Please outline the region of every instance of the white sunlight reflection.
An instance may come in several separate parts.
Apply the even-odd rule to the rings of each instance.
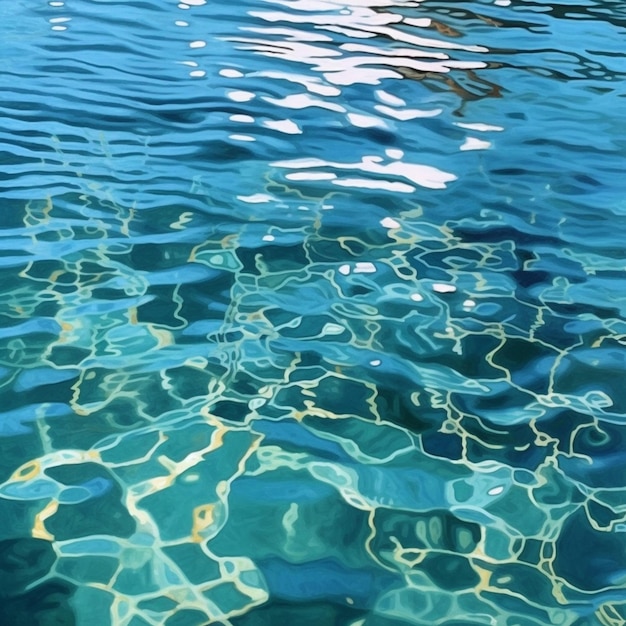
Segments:
[[[386,164],[382,163],[383,158],[378,156],[364,156],[360,163],[345,163],[328,161],[316,158],[308,158],[279,161],[270,164],[275,167],[300,170],[319,168],[328,168],[338,170],[350,170],[370,173],[393,178],[402,178],[421,187],[436,189],[444,189],[449,182],[456,180],[456,176],[432,166],[417,164],[396,160]],[[361,186],[371,188],[388,188],[405,192],[414,191],[414,187],[398,181],[378,179],[357,179],[334,180],[333,184],[348,186]],[[354,181],[359,181],[357,185]]]
[[[314,126],[302,111],[318,109],[316,116],[338,114],[334,123],[353,132],[376,130],[401,136],[403,124],[421,124],[420,120],[439,116],[444,112],[441,106],[412,107],[399,94],[403,80],[418,80],[488,67],[480,56],[489,51],[485,47],[456,39],[452,41],[438,30],[437,23],[418,14],[406,15],[406,7],[419,7],[419,2],[392,2],[384,0],[267,0],[267,9],[249,10],[252,24],[240,27],[237,34],[225,38],[239,49],[287,63],[283,67],[245,73],[248,78],[282,82],[280,89],[258,94],[258,99],[277,108],[279,112],[260,119],[255,115],[245,118],[245,122],[254,119],[261,127],[285,134],[308,134]],[[457,178],[454,174],[430,165],[408,162],[401,150],[390,149],[382,155],[354,156],[345,160],[299,159],[277,161],[272,165],[288,170],[283,174],[290,181],[317,181],[335,186],[385,190],[400,193],[413,193],[417,188],[442,189]],[[355,85],[381,85],[376,90],[376,101],[368,102],[339,97]],[[458,146],[460,152],[489,149],[491,142],[475,136],[467,136]],[[501,129],[477,122],[457,125],[474,134]],[[243,103],[253,99],[254,94],[241,91],[228,91],[227,98]],[[237,70],[224,68],[219,75],[235,78],[243,75]],[[230,120],[245,123],[243,115]]]
[[[395,69],[399,67],[426,72],[448,73],[451,69],[479,69],[487,66],[481,61],[461,61],[450,58],[449,51],[460,51],[483,53],[488,51],[485,47],[414,35],[415,30],[429,28],[433,21],[429,19],[412,19],[390,11],[374,10],[374,6],[382,7],[389,6],[389,2],[359,2],[351,0],[350,4],[330,2],[291,1],[269,0],[271,4],[289,6],[289,12],[276,10],[250,11],[249,16],[266,21],[273,26],[241,28],[241,32],[261,35],[265,37],[235,37],[228,40],[245,45],[242,47],[270,57],[282,56],[292,61],[315,65],[314,70],[322,73],[328,82],[335,85],[378,84],[385,78],[402,78],[402,74]],[[333,44],[333,39],[320,31],[343,34],[353,39],[379,39],[405,44],[409,47],[398,49],[354,43]],[[418,6],[414,2],[402,6]],[[309,32],[311,26],[317,30],[313,33]]]

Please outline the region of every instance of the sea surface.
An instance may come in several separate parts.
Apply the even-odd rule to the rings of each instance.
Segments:
[[[0,3],[0,625],[11,626],[624,626],[626,619],[626,10],[622,0],[474,0],[185,0],[14,0]]]

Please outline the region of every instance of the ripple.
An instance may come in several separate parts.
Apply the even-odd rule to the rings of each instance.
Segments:
[[[523,624],[623,623],[623,508],[626,310],[622,233],[624,128],[621,102],[623,11],[613,1],[567,6],[512,1],[471,4],[382,0],[258,0],[221,4],[199,0],[165,3],[88,1],[0,7],[6,38],[0,75],[3,97],[0,263],[4,305],[0,314],[0,377],[4,404],[0,418],[0,512],[7,523],[0,538],[0,576],[5,578],[2,623],[30,623],[35,612],[57,623],[131,624],[393,623],[413,625],[460,622]]]

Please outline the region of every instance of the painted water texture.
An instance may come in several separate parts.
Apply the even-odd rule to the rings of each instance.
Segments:
[[[626,8],[620,0],[488,0],[185,0],[17,0],[0,4],[0,286],[0,625],[12,626],[624,626],[626,620]]]

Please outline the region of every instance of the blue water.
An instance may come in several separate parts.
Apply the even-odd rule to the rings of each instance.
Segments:
[[[0,385],[0,624],[102,626],[547,626],[619,626],[626,623],[626,231],[625,6],[612,0],[557,4],[545,1],[252,0],[224,3],[194,1],[20,0],[0,5],[0,165]]]

